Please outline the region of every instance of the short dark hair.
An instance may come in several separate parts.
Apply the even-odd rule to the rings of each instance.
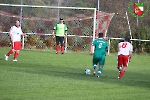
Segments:
[[[98,35],[99,37],[103,37],[103,33],[99,33]]]
[[[130,42],[130,38],[126,38],[128,37],[124,38],[124,41]]]
[[[60,20],[63,20],[63,18],[60,18]]]

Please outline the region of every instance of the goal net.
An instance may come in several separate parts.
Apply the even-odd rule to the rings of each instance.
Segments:
[[[96,24],[95,33],[96,33],[94,38],[93,39],[93,40],[97,38],[98,37],[98,33],[103,33],[105,38],[106,36],[107,38],[107,31],[110,24],[112,17],[113,19],[114,13],[109,13],[98,11],[96,11]],[[91,43],[90,48],[90,54],[93,54],[94,53],[94,49]]]
[[[65,7],[49,6],[45,6],[25,5],[20,5],[4,4],[0,4],[0,22],[1,26],[0,29],[0,33],[8,33],[6,34],[0,34],[0,36],[2,36],[1,40],[5,42],[9,42],[8,32],[11,26],[15,24],[15,20],[19,19],[21,22],[21,24],[23,31],[29,35],[27,38],[22,38],[22,48],[25,49],[55,49],[55,38],[52,38],[51,34],[52,32],[53,26],[58,22],[60,17],[62,17],[67,25],[68,29],[68,37],[65,41],[65,50],[78,51],[89,51],[91,42],[95,39],[97,33],[101,31],[104,32],[104,30],[108,30],[105,28],[108,28],[109,24],[108,24],[111,19],[112,18],[107,16],[108,13],[100,12],[98,14],[98,10],[96,13],[96,8],[92,8],[72,7]],[[96,15],[97,12],[97,17]],[[107,23],[104,22],[109,22]]]

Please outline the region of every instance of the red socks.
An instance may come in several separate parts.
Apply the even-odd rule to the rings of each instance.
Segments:
[[[19,53],[17,52],[13,52],[13,50],[11,50],[5,55],[8,56],[9,56],[14,53],[14,59],[16,59],[18,57]]]
[[[15,52],[14,57],[15,60],[18,56],[20,54],[17,52]]]
[[[13,50],[10,50],[6,55],[6,56],[10,56],[13,52]]]
[[[124,75],[125,71],[126,70],[122,70],[118,77],[119,77],[120,80],[123,75]]]
[[[60,46],[58,45],[56,45],[56,53],[60,52],[59,51]],[[64,46],[61,46],[61,53],[64,53]]]
[[[59,49],[59,45],[56,45],[56,53],[58,53]]]
[[[64,53],[64,46],[61,46],[61,53]]]

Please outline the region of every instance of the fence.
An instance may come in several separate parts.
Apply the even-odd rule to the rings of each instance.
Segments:
[[[6,47],[11,45],[10,42],[8,35],[8,32],[10,28],[14,23],[16,19],[20,19],[23,30],[25,32],[30,35],[26,38],[23,38],[23,48],[28,49],[55,49],[55,38],[51,38],[53,37],[51,35],[54,24],[58,21],[58,17],[62,17],[63,17],[68,27],[68,34],[69,32],[68,38],[66,42],[66,50],[77,51],[90,51],[90,44],[95,38],[99,32],[107,33],[107,30],[109,26],[111,20],[114,14],[113,13],[99,12],[95,10],[95,8],[72,7],[66,7],[46,6],[22,5],[0,4],[0,25],[1,23],[0,30],[0,47]],[[111,46],[109,50],[110,52],[114,52],[114,44],[115,46],[118,41],[119,42],[117,38],[113,38],[109,38],[108,41],[110,46]],[[150,40],[147,40],[133,39],[133,41],[137,41],[141,42],[146,41],[146,42]],[[117,40],[116,44],[109,42],[115,40],[117,39]],[[20,7],[22,7],[22,13],[20,13]],[[137,48],[138,48],[136,44],[135,50]],[[96,12],[98,14],[95,16]],[[58,10],[59,12],[59,16],[58,15]],[[97,18],[95,21],[95,17]]]
[[[64,19],[66,24],[67,24],[68,28],[68,35],[69,33],[67,44],[67,49],[70,50],[72,49],[74,51],[78,50],[82,50],[83,51],[88,49],[89,51],[89,44],[91,43],[92,39],[93,33],[95,33],[95,26],[96,12],[96,8],[66,7],[48,6],[44,6],[24,5],[17,5],[5,4],[1,4],[0,9],[0,22],[1,26],[0,31],[1,33],[5,33],[9,31],[10,27],[13,25],[16,19],[20,19],[21,20],[21,24],[23,31],[29,34],[29,37],[25,38],[22,42],[24,47],[25,45],[25,49],[37,49],[54,48],[55,46],[55,39],[52,38],[51,35],[54,24],[58,21],[59,17],[65,18]],[[2,42],[5,42],[10,40],[2,37]],[[20,7],[22,7],[22,11],[23,11],[20,16]],[[59,16],[58,15],[58,9],[59,11]],[[5,34],[1,34],[1,36],[3,35]]]
[[[115,14],[111,13],[108,13],[96,11],[96,8],[92,8],[74,7],[65,7],[49,6],[45,6],[25,5],[20,5],[4,4],[0,4],[1,5],[0,12],[1,22],[2,26],[0,31],[3,33],[9,30],[9,29],[13,24],[15,20],[19,18],[22,22],[21,26],[23,27],[23,31],[29,34],[29,37],[28,37],[24,39],[23,37],[23,45],[22,43],[23,48],[28,49],[38,49],[55,48],[55,39],[52,38],[51,35],[54,24],[58,21],[59,17],[63,17],[68,27],[68,37],[65,42],[66,51],[67,50],[71,50],[76,51],[80,50],[81,51],[90,50],[90,43],[94,40],[97,33],[101,32],[106,33],[111,20],[113,15]],[[20,6],[23,12],[19,13]],[[58,12],[59,10],[59,16],[56,12]],[[97,17],[97,22],[96,20]]]

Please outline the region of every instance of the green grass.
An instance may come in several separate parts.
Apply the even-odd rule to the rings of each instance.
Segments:
[[[134,54],[132,58],[132,62],[130,62],[125,74],[120,81],[117,80],[118,72],[116,66],[117,61],[116,60],[116,54],[111,54],[106,56],[106,62],[104,67],[103,72],[99,78],[92,75],[84,75],[84,69],[89,68],[93,73],[92,62],[92,55],[89,55],[88,52],[68,52],[64,55],[58,54],[56,56],[55,51],[43,51],[25,50],[21,50],[20,54],[18,58],[18,62],[12,62],[13,55],[10,56],[8,61],[4,61],[4,56],[9,50],[9,48],[0,48],[0,100],[149,100],[150,98],[150,63],[149,58],[150,60],[150,54],[144,55],[140,55]]]

